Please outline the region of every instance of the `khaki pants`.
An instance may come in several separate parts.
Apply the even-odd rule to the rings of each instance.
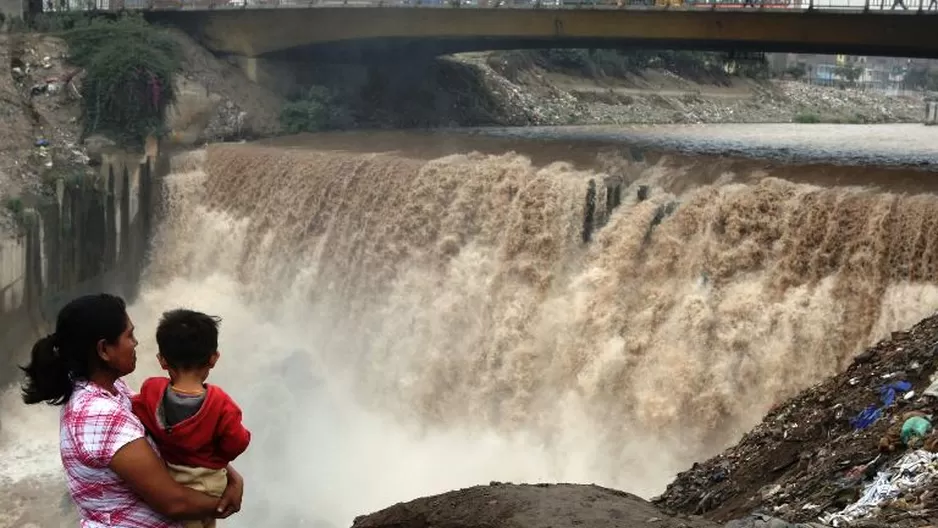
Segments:
[[[176,482],[195,490],[200,491],[215,497],[221,497],[227,485],[227,469],[213,469],[167,464],[170,473]],[[214,517],[200,521],[188,521],[184,523],[185,528],[214,528],[216,524]]]

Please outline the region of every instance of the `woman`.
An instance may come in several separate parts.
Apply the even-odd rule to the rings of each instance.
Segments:
[[[239,510],[243,491],[243,478],[232,468],[228,468],[228,487],[220,499],[186,488],[173,480],[146,434],[143,426],[131,410],[131,391],[121,378],[135,371],[137,339],[123,300],[113,295],[99,294],[77,298],[62,308],[57,317],[55,333],[38,340],[33,347],[30,364],[23,368],[27,378],[22,391],[25,404],[45,403],[63,406],[60,422],[60,450],[70,494],[77,507],[83,528],[178,528],[180,520],[228,517]]]

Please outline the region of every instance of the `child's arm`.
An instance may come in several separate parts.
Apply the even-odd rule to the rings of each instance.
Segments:
[[[235,459],[246,450],[250,442],[251,434],[242,424],[242,412],[235,402],[229,398],[229,402],[225,406],[218,424],[217,438],[219,453],[226,460],[231,461]]]

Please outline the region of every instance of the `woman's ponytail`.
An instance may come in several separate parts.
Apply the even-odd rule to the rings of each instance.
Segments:
[[[96,294],[79,297],[66,304],[59,312],[56,319],[55,332],[39,340],[34,344],[30,363],[21,368],[27,376],[22,388],[23,401],[28,405],[44,402],[54,405],[61,405],[67,402],[72,395],[74,383],[81,380],[88,380],[95,370],[102,367],[97,349],[99,342],[116,343],[128,325],[125,302],[119,297],[107,294]]]
[[[29,364],[21,368],[27,377],[22,389],[22,399],[27,404],[33,404],[44,402],[54,405],[61,405],[68,401],[73,389],[68,363],[59,350],[55,334],[50,334],[38,340],[33,346]]]

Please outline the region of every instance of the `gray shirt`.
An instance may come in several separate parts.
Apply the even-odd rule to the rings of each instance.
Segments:
[[[166,427],[171,427],[195,415],[201,407],[205,399],[206,393],[198,395],[191,395],[175,392],[171,387],[167,387],[164,395],[162,404],[163,410],[163,416]]]

